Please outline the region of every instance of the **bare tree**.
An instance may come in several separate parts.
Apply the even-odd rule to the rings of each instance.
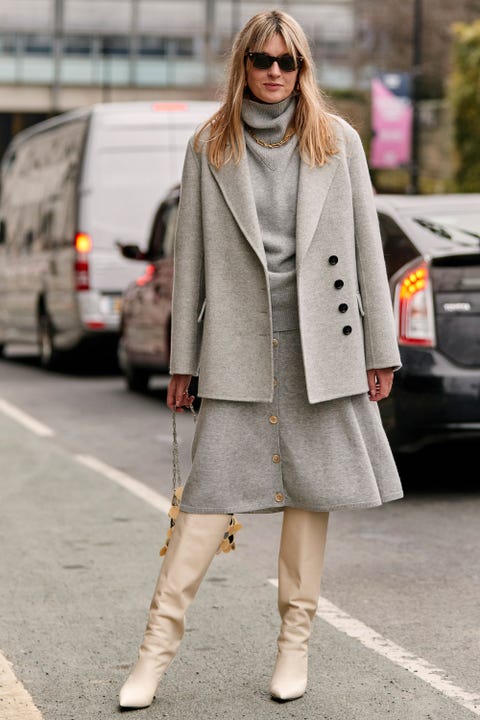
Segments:
[[[413,52],[414,0],[406,0],[402,2],[395,0],[356,0],[357,32],[357,57],[364,70],[364,76],[369,77],[373,72],[411,71]],[[480,16],[480,0],[422,0],[422,71],[421,94],[425,97],[438,97],[443,95],[446,89],[445,82],[451,69],[452,25],[456,21],[471,22]]]

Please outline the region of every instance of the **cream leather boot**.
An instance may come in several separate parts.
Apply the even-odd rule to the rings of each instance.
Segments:
[[[291,700],[301,697],[306,690],[308,669],[308,641],[310,636],[312,623],[318,604],[328,521],[328,513],[304,511],[292,508],[285,508],[284,513],[280,546],[278,570],[278,606],[282,622],[277,642],[278,652],[270,687],[271,697],[279,701]]]
[[[229,524],[230,515],[194,514],[180,512],[162,564],[150,608],[149,616],[143,640],[139,650],[138,659],[130,675],[119,692],[119,705],[124,708],[139,708],[148,706],[152,703],[159,681],[174,657],[184,633],[184,616],[197,591],[222,540]]]

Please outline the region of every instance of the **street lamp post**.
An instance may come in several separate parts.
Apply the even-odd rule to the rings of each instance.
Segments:
[[[213,84],[214,80],[214,70],[213,66],[214,58],[214,50],[213,45],[214,41],[215,19],[215,4],[216,0],[206,0],[205,7],[205,27],[204,46],[205,50],[204,54],[205,72],[206,83],[209,91]]]
[[[60,109],[61,77],[62,44],[63,42],[63,13],[64,9],[63,4],[63,0],[55,0],[54,7],[54,32],[53,55],[53,61],[54,67],[52,89],[52,99],[51,103],[53,113],[58,113]]]
[[[106,103],[111,101],[112,85],[112,54],[111,37],[104,35],[101,39],[101,92],[102,102]]]
[[[231,31],[232,39],[235,37],[240,28],[240,0],[232,0],[231,7],[231,14],[232,22]]]
[[[422,0],[413,0],[414,4],[413,9],[413,30],[412,34],[413,38],[412,73],[412,109],[413,113],[412,122],[412,134],[411,153],[409,194],[418,194],[419,190],[419,142],[420,120],[420,109],[419,105],[422,55]]]

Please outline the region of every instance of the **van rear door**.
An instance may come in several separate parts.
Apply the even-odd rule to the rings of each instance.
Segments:
[[[187,142],[200,123],[213,114],[219,105],[209,102],[165,102],[161,103],[133,103],[100,105],[93,109],[81,180],[78,230],[91,238],[92,247],[88,259],[88,275],[89,291],[82,293],[81,312],[88,322],[99,320],[112,329],[118,325],[121,295],[126,286],[144,271],[141,263],[132,263],[122,257],[116,246],[117,242],[136,244],[144,248],[147,243],[151,224],[160,201],[172,186],[180,181]]]

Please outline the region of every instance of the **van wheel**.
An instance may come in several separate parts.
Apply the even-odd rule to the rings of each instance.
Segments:
[[[37,330],[39,354],[41,366],[46,369],[54,369],[58,363],[58,353],[55,348],[54,344],[52,323],[49,317],[45,312],[41,312],[38,319],[38,330]]]
[[[147,370],[129,365],[125,371],[126,382],[129,390],[135,392],[147,392],[151,375]]]

